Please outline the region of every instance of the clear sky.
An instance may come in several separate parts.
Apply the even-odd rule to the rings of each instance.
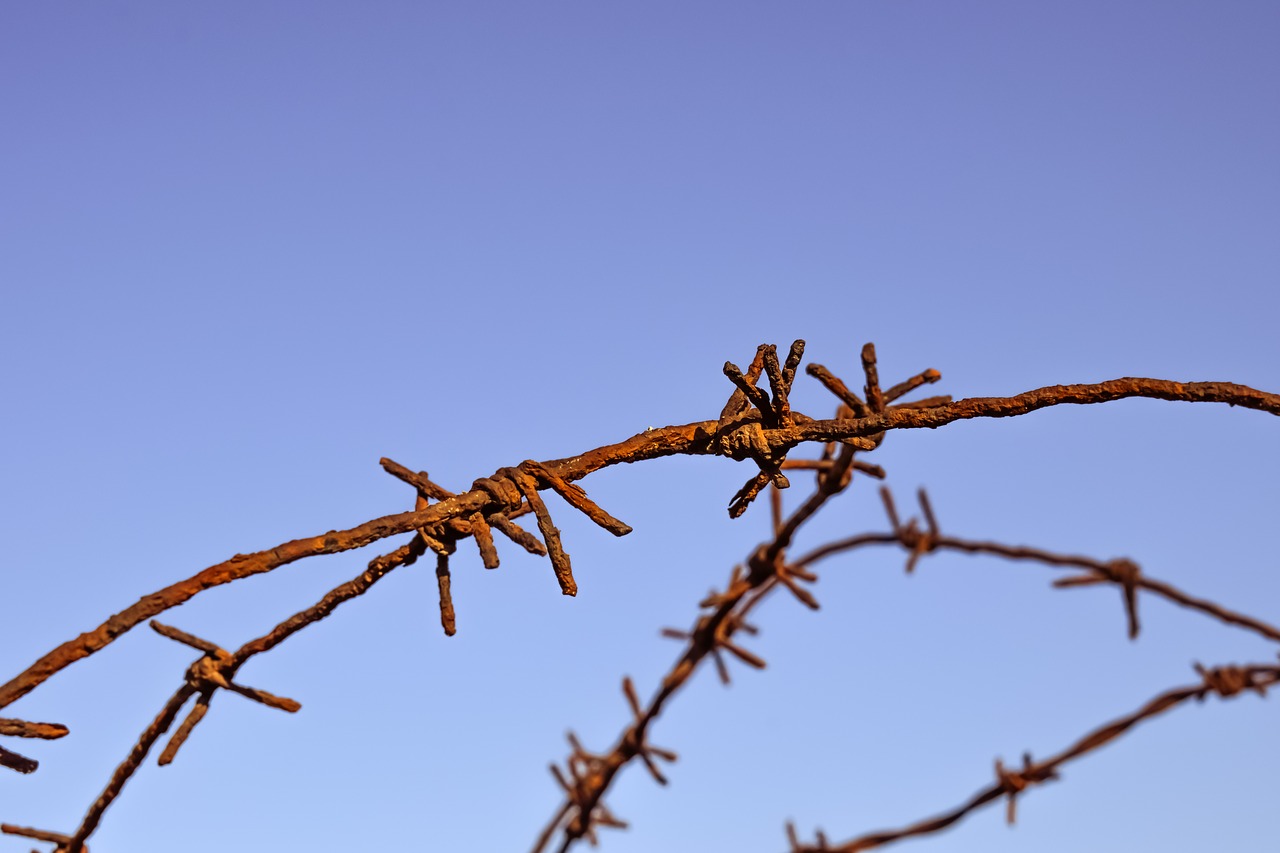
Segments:
[[[227,557],[412,507],[412,491],[377,468],[385,454],[457,490],[501,465],[569,455],[656,426],[715,417],[730,390],[720,365],[748,362],[758,343],[807,339],[810,356],[856,384],[858,347],[875,340],[887,382],[935,366],[943,393],[984,396],[1129,375],[1229,380],[1280,391],[1280,6],[1270,2],[120,3],[7,3],[0,11],[0,406],[0,539],[6,543],[0,678],[149,592]],[[697,600],[768,532],[763,507],[732,523],[723,509],[748,470],[726,459],[679,459],[606,470],[583,485],[636,532],[615,540],[552,500],[582,591],[562,598],[547,564],[505,549],[502,569],[486,573],[466,545],[453,564],[459,635],[441,636],[430,569],[411,567],[243,670],[242,682],[301,700],[293,717],[224,694],[171,768],[144,767],[93,838],[93,851],[526,850],[559,801],[546,765],[565,756],[565,729],[601,749],[630,718],[618,684],[629,673],[647,697],[678,651],[657,629],[693,623]],[[729,690],[704,671],[653,728],[653,741],[681,752],[666,789],[632,767],[607,800],[633,829],[605,834],[606,851],[784,850],[783,820],[842,839],[946,810],[991,781],[993,759],[1048,754],[1169,687],[1195,681],[1190,662],[1274,661],[1275,648],[1248,634],[1148,600],[1141,640],[1129,643],[1115,590],[1052,591],[1050,570],[938,555],[904,578],[900,555],[867,551],[823,565],[817,615],[781,597],[759,613],[764,673],[739,668]],[[1274,527],[1280,421],[1256,412],[1141,400],[891,436],[877,454],[901,500],[927,484],[945,531],[1107,557],[1130,556],[1154,576],[1272,621],[1280,618]],[[910,851],[1261,850],[1274,844],[1276,702],[1246,697],[1186,708],[1137,731],[1024,797],[1014,830],[994,807]],[[0,775],[0,821],[70,831],[191,662],[189,651],[141,629],[59,675],[3,714],[68,724],[69,739],[7,744],[43,761],[35,776]],[[373,550],[310,561],[204,594],[162,620],[234,648],[362,570]],[[803,535],[799,548],[884,525],[871,482],[861,480]],[[801,411],[827,416],[831,398],[806,377],[793,395]],[[0,853],[32,846],[0,837]]]

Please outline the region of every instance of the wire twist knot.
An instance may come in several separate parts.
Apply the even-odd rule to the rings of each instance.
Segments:
[[[1266,684],[1255,679],[1255,673],[1243,667],[1232,665],[1210,668],[1206,668],[1197,662],[1195,669],[1201,676],[1207,688],[1225,698],[1252,689],[1262,696],[1266,694]]]
[[[202,656],[189,666],[185,675],[186,682],[198,695],[194,706],[163,750],[158,760],[161,766],[171,763],[178,751],[208,711],[210,703],[217,689],[225,689],[264,705],[291,713],[299,711],[302,705],[295,700],[236,683],[232,680],[241,664],[235,655],[209,641],[153,620],[150,624],[153,630],[167,638],[202,652]]]
[[[1126,558],[1116,558],[1105,564],[1092,568],[1088,574],[1063,578],[1054,581],[1054,586],[1060,588],[1087,586],[1108,582],[1117,584],[1121,589],[1128,627],[1128,637],[1135,640],[1141,631],[1137,608],[1137,594],[1143,583],[1141,568],[1134,562]]]
[[[1000,759],[995,760],[995,770],[998,783],[1008,797],[1006,817],[1008,825],[1016,822],[1016,798],[1031,785],[1057,779],[1057,773],[1050,767],[1037,767],[1032,761],[1029,753],[1024,753],[1022,770],[1013,770],[1005,767]]]

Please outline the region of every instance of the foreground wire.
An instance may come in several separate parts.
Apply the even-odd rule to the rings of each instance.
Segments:
[[[1012,417],[1050,406],[1095,404],[1136,397],[1192,402],[1216,402],[1280,415],[1280,396],[1233,383],[1211,382],[1184,383],[1144,378],[1125,378],[1087,385],[1049,386],[1006,398],[973,398],[926,407],[894,406],[859,417],[820,421],[792,416],[793,425],[764,428],[758,420],[739,423],[733,429],[758,433],[773,459],[802,442],[853,442],[869,448],[875,444],[870,438],[895,429],[936,428],[960,420],[983,417]],[[383,538],[502,508],[489,491],[476,487],[424,509],[384,516],[347,529],[289,541],[267,550],[235,556],[138,600],[95,628],[56,647],[0,688],[0,708],[6,707],[70,664],[100,651],[125,632],[208,589],[280,567],[305,558],[357,549]],[[724,455],[726,436],[719,420],[648,430],[619,443],[601,447],[567,458],[542,463],[543,467],[565,481],[572,482],[604,467],[675,455]]]

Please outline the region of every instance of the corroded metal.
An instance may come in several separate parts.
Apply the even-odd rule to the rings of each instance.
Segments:
[[[728,682],[728,657],[759,670],[767,663],[738,636],[756,634],[746,617],[775,590],[783,589],[807,608],[818,609],[812,565],[831,556],[874,545],[901,548],[910,573],[929,555],[942,550],[983,554],[1083,572],[1054,582],[1059,587],[1111,585],[1121,592],[1130,638],[1139,636],[1138,601],[1142,594],[1156,595],[1225,623],[1280,641],[1280,629],[1151,579],[1129,558],[1103,560],[944,535],[925,491],[917,493],[922,517],[902,520],[888,489],[881,490],[890,529],[832,542],[795,558],[789,554],[801,527],[860,475],[884,480],[885,470],[856,456],[874,450],[896,429],[934,429],[963,419],[1012,417],[1049,406],[1092,404],[1133,397],[1223,403],[1280,415],[1280,395],[1222,382],[1181,383],[1131,377],[1088,385],[1049,386],[1009,397],[954,400],[945,396],[899,402],[907,394],[942,377],[930,368],[883,389],[874,345],[861,348],[862,397],[821,364],[807,369],[840,403],[832,419],[816,419],[791,408],[791,392],[805,344],[796,340],[782,360],[775,345],[760,345],[745,372],[729,361],[722,368],[733,389],[717,419],[655,429],[564,459],[522,462],[477,479],[465,492],[455,493],[387,458],[382,468],[415,489],[415,509],[231,559],[151,594],[47,654],[0,688],[0,709],[21,698],[63,668],[100,650],[135,626],[209,589],[310,557],[350,550],[399,533],[416,533],[411,542],[370,561],[363,573],[234,651],[152,620],[154,630],[201,653],[70,836],[4,824],[2,831],[56,844],[59,853],[81,853],[108,807],[191,700],[195,702],[159,757],[167,765],[202,720],[218,690],[228,690],[280,710],[295,712],[299,703],[234,681],[240,667],[364,593],[394,569],[412,564],[429,551],[435,553],[441,622],[446,635],[457,631],[450,559],[462,539],[473,538],[485,569],[499,567],[493,529],[531,553],[548,557],[562,593],[573,596],[577,589],[570,559],[540,491],[551,490],[572,508],[617,537],[632,530],[593,501],[576,481],[607,466],[675,455],[715,455],[749,463],[757,470],[729,502],[730,516],[740,516],[765,489],[770,492],[771,535],[734,568],[723,588],[703,598],[691,629],[663,631],[685,647],[646,704],[628,676],[622,690],[632,717],[610,749],[596,754],[570,735],[570,757],[551,771],[566,796],[533,848],[540,852],[558,838],[562,853],[583,839],[594,843],[599,827],[625,828],[602,801],[621,770],[637,759],[661,785],[668,779],[659,762],[674,762],[676,753],[651,745],[648,730],[705,660]],[[809,844],[787,826],[791,851],[852,853],[947,828],[975,810],[1004,797],[1011,822],[1017,798],[1034,786],[1056,778],[1058,767],[1107,743],[1138,724],[1188,701],[1266,689],[1280,680],[1280,665],[1254,664],[1197,668],[1201,682],[1165,692],[1129,715],[1100,727],[1056,755],[1015,768],[996,761],[996,781],[954,810],[901,828],[834,843],[820,832]],[[55,738],[67,734],[62,726],[0,718],[0,736]],[[780,491],[791,485],[783,470],[815,472],[813,491],[788,514]],[[27,773],[35,762],[0,747],[0,764]],[[818,459],[788,458],[792,451],[811,442],[822,446]],[[541,539],[514,521],[524,514],[533,514]]]

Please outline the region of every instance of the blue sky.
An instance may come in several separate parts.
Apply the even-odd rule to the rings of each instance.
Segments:
[[[748,361],[758,343],[807,339],[809,357],[854,380],[861,343],[875,340],[887,382],[935,366],[943,394],[992,395],[1128,375],[1227,380],[1279,390],[1280,192],[1279,8],[1267,2],[900,3],[12,4],[0,11],[0,350],[5,439],[0,445],[0,535],[6,543],[3,677],[146,593],[232,555],[409,508],[413,495],[376,466],[385,454],[455,489],[520,459],[564,457],[654,426],[715,417],[730,389],[719,366]],[[723,507],[747,474],[730,460],[675,459],[597,473],[583,485],[636,532],[618,541],[552,505],[578,572],[578,599],[561,598],[547,565],[507,550],[496,573],[465,552],[454,564],[459,635],[440,636],[432,572],[414,566],[247,667],[241,680],[304,702],[293,718],[223,695],[172,768],[146,767],[108,814],[94,851],[353,849],[525,850],[558,801],[546,764],[564,757],[566,728],[603,748],[629,719],[618,684],[629,673],[647,696],[677,653],[656,629],[693,622],[697,600],[767,533],[763,511],[729,522]],[[605,836],[607,851],[782,850],[785,818],[843,839],[948,809],[990,781],[993,758],[1049,753],[1168,687],[1194,681],[1189,662],[1268,661],[1274,647],[1151,600],[1141,641],[1129,643],[1114,590],[1051,591],[1049,570],[937,555],[906,579],[897,554],[865,552],[823,565],[818,615],[780,599],[761,611],[755,648],[771,665],[724,688],[704,672],[653,729],[653,741],[681,752],[666,789],[629,770],[608,801],[634,828]],[[1254,411],[1130,401],[894,436],[875,454],[901,499],[926,484],[947,531],[1139,562],[1153,575],[1275,622],[1280,580],[1265,541],[1276,509],[1275,421]],[[1275,706],[1248,697],[1185,709],[1142,729],[1025,796],[1013,831],[994,808],[910,850],[1259,849],[1274,831]],[[44,764],[34,777],[2,777],[3,821],[70,830],[190,663],[186,651],[142,629],[61,674],[5,713],[68,724],[70,739],[22,746]],[[163,619],[234,648],[362,570],[373,551],[313,560],[203,595]],[[871,482],[859,483],[805,532],[799,547],[884,525]],[[824,416],[831,400],[808,379],[793,395],[800,410]]]

